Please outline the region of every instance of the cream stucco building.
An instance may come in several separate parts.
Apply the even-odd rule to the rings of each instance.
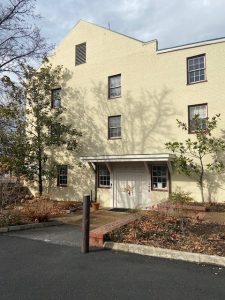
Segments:
[[[63,40],[50,58],[53,65],[62,65],[69,70],[70,75],[64,85],[52,91],[52,104],[56,109],[59,102],[66,108],[65,117],[65,122],[70,122],[83,133],[78,152],[73,154],[61,149],[54,149],[54,153],[57,157],[60,167],[57,182],[51,183],[46,190],[56,199],[81,200],[83,194],[92,192],[93,196],[105,207],[145,208],[168,198],[169,193],[178,189],[191,192],[195,200],[200,201],[200,191],[196,182],[187,177],[177,174],[173,167],[174,155],[168,152],[164,144],[169,141],[184,140],[188,136],[177,127],[176,118],[186,122],[191,122],[192,117],[197,113],[203,118],[221,113],[220,129],[217,134],[221,134],[225,124],[225,39],[218,39],[161,50],[158,49],[157,40],[143,42],[81,20]],[[215,201],[222,201],[225,196],[225,185],[221,176],[205,184],[205,197]],[[76,161],[82,161],[83,167],[78,166]]]

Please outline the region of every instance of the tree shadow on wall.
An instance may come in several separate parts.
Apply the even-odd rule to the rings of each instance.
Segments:
[[[62,86],[62,101],[65,111],[62,121],[71,125],[82,132],[82,136],[79,141],[77,150],[73,153],[69,152],[64,149],[51,148],[51,157],[57,160],[59,164],[66,164],[72,167],[70,169],[72,180],[66,189],[62,188],[56,187],[56,180],[52,180],[49,185],[49,191],[58,195],[59,198],[70,199],[78,199],[85,192],[84,187],[87,187],[87,193],[94,189],[94,174],[92,170],[87,171],[86,167],[78,167],[76,163],[80,156],[90,156],[120,154],[138,154],[165,153],[165,142],[175,137],[172,128],[175,123],[175,119],[180,116],[171,98],[171,92],[167,87],[163,87],[159,92],[147,90],[141,90],[133,95],[132,91],[126,91],[124,95],[120,98],[108,100],[108,96],[107,85],[102,82],[97,83],[92,82],[92,88],[88,89],[83,87],[68,87],[67,81],[71,78],[68,73],[67,79]],[[122,123],[122,138],[118,140],[108,140],[108,116],[121,115]]]
[[[97,134],[101,133],[101,143],[103,142],[101,154],[141,154],[165,152],[165,142],[169,139],[173,137],[172,129],[172,123],[179,114],[170,97],[171,91],[165,87],[159,92],[151,92],[148,90],[140,90],[139,95],[135,97],[129,89],[122,98],[119,98],[107,100],[107,86],[100,82],[97,85],[93,83],[93,88],[92,90],[95,101],[98,105],[92,107],[92,113],[98,116],[98,124],[94,124],[97,129]],[[120,141],[108,140],[108,116],[121,115],[122,137]],[[99,135],[95,135],[97,140],[100,139]],[[104,136],[102,141],[103,134]]]

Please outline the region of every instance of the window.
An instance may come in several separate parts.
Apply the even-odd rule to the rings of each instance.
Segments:
[[[108,97],[109,99],[119,97],[121,96],[121,74],[117,74],[119,75],[110,76],[108,79]]]
[[[61,165],[59,166],[58,167],[58,173],[57,182],[57,186],[67,186],[68,174],[68,169],[67,165]]]
[[[189,129],[189,133],[191,133],[195,131],[197,127],[204,130],[204,129],[208,128],[207,127],[206,121],[208,116],[208,111],[207,104],[198,104],[196,105],[192,105],[188,106],[188,119]],[[198,117],[198,119],[195,118]]]
[[[109,139],[120,138],[121,136],[121,117],[120,115],[118,116],[110,116],[108,119],[108,137]]]
[[[200,82],[206,80],[205,69],[206,69],[205,64],[205,55],[198,55],[200,56],[191,57],[187,59],[187,83],[190,84]]]
[[[75,46],[75,65],[78,65],[86,63],[86,43],[82,43]]]
[[[51,108],[60,108],[61,106],[61,88],[56,88],[58,89],[52,89],[51,102]]]
[[[110,187],[110,173],[106,165],[102,164],[98,165],[98,186],[101,187]]]
[[[51,129],[50,135],[51,133],[51,143],[53,144],[57,144],[59,142],[60,134],[60,127],[61,129],[60,123],[53,123],[55,124],[51,124],[50,131]]]
[[[168,190],[168,169],[166,165],[153,165],[152,168],[152,190]]]

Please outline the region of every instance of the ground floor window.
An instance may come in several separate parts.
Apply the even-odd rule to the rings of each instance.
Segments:
[[[153,165],[152,168],[152,190],[168,190],[168,169],[166,165]]]
[[[59,165],[58,168],[57,184],[57,186],[67,186],[68,178],[68,166],[66,165]]]
[[[104,164],[99,164],[97,169],[98,171],[98,187],[110,187],[110,173],[106,165]]]

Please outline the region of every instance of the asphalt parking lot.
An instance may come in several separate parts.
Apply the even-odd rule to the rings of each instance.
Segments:
[[[81,254],[79,244],[75,241],[79,240],[80,231],[69,225],[22,231],[0,235],[0,299],[4,300],[11,299],[39,299],[124,299],[205,299],[225,300],[225,268],[214,266],[199,265],[177,261],[173,261],[104,250],[93,250],[87,254]]]

